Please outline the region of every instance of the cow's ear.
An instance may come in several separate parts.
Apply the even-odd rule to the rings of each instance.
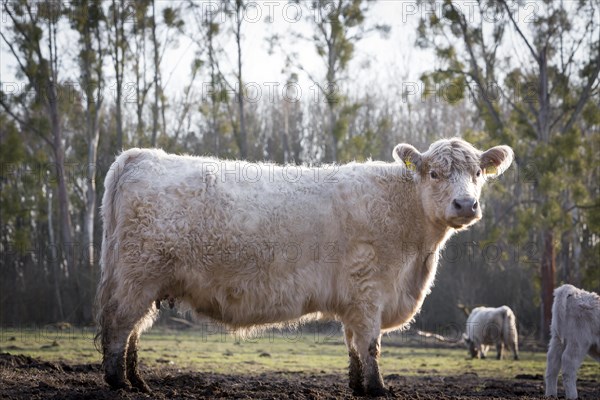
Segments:
[[[404,163],[407,169],[413,171],[420,171],[421,166],[422,162],[422,155],[416,148],[411,145],[407,144],[398,144],[394,149],[392,154],[394,159],[398,162]]]
[[[508,146],[502,145],[493,147],[481,154],[481,166],[486,176],[498,176],[500,175],[509,168],[514,158],[514,154],[512,149]]]

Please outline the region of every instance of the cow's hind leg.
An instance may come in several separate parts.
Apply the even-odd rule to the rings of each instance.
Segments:
[[[132,386],[145,393],[150,393],[151,391],[139,372],[138,367],[138,344],[141,331],[149,327],[153,320],[156,314],[150,311],[136,326],[130,335],[127,348],[126,357],[126,367],[127,377]]]
[[[128,347],[132,333],[143,318],[147,315],[153,299],[144,299],[143,291],[123,290],[125,294],[117,292],[113,300],[114,313],[103,318],[102,334],[103,354],[103,367],[105,375],[105,380],[113,389],[130,388],[130,383],[127,378],[127,356],[131,354],[131,366],[137,365],[137,333],[133,336],[135,346],[128,355]],[[139,385],[138,381],[134,378],[133,385]],[[146,389],[148,385],[141,385],[142,390]],[[133,367],[132,371],[137,370]]]
[[[553,336],[550,341],[549,348],[547,355],[547,363],[545,375],[545,395],[557,397],[557,387],[558,375],[560,371],[562,354],[565,349],[559,339],[555,336]]]
[[[566,348],[562,355],[561,363],[562,369],[563,382],[565,390],[565,395],[567,399],[575,399],[578,397],[576,388],[577,372],[587,353],[588,349],[575,341],[571,341],[566,346]]]
[[[361,396],[365,394],[365,390],[363,384],[363,380],[362,367],[358,352],[353,343],[353,333],[351,329],[344,325],[345,340],[349,354],[349,386],[352,390],[355,396]]]
[[[515,341],[509,341],[508,345],[506,346],[509,350],[513,352],[513,356],[514,360],[519,360],[518,347],[518,343],[515,339]]]
[[[123,322],[123,318],[115,318],[102,327],[103,357],[102,365],[104,372],[104,379],[112,389],[129,388],[130,386],[126,374],[126,365],[125,353],[130,332],[133,328],[133,324],[126,327]]]

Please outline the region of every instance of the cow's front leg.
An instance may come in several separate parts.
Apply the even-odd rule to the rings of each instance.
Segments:
[[[381,340],[381,335],[378,327],[376,331],[362,332],[355,331],[354,342],[359,355],[362,366],[363,384],[367,395],[374,396],[382,396],[387,394],[379,368],[378,362],[380,354]]]
[[[496,345],[497,351],[497,360],[501,360],[503,355],[503,348],[504,346],[502,342],[498,342]]]
[[[362,366],[358,352],[354,345],[353,340],[354,335],[352,330],[348,327],[344,326],[345,341],[346,343],[349,355],[349,386],[352,390],[354,396],[361,396],[365,394],[365,390],[363,384],[363,379]]]
[[[480,343],[477,344],[477,345],[479,357],[481,359],[485,359],[486,357],[486,349],[484,345]]]

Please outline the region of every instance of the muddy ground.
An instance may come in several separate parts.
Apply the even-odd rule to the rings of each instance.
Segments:
[[[255,375],[231,375],[202,373],[170,367],[152,368],[143,368],[144,375],[154,392],[150,395],[128,391],[112,391],[103,383],[99,364],[80,365],[43,361],[26,356],[1,353],[0,358],[0,399],[184,399],[207,398],[284,399],[349,399],[354,398],[346,385],[346,376],[323,373],[319,374],[281,373],[274,372]],[[432,376],[406,377],[394,374],[384,376],[390,392],[388,398],[409,399],[503,399],[507,398],[542,399],[543,379],[541,375],[517,376],[511,380],[482,378],[472,373],[448,377]],[[581,399],[597,399],[600,394],[600,382],[589,380],[577,382]]]

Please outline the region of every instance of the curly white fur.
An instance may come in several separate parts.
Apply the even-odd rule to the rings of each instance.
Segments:
[[[551,338],[547,358],[547,364],[545,378],[546,396],[557,396],[557,383],[559,371],[562,370],[566,399],[574,399],[578,397],[576,388],[577,372],[587,354],[600,362],[600,296],[596,293],[584,291],[566,283],[554,290],[554,300],[552,309]]]

